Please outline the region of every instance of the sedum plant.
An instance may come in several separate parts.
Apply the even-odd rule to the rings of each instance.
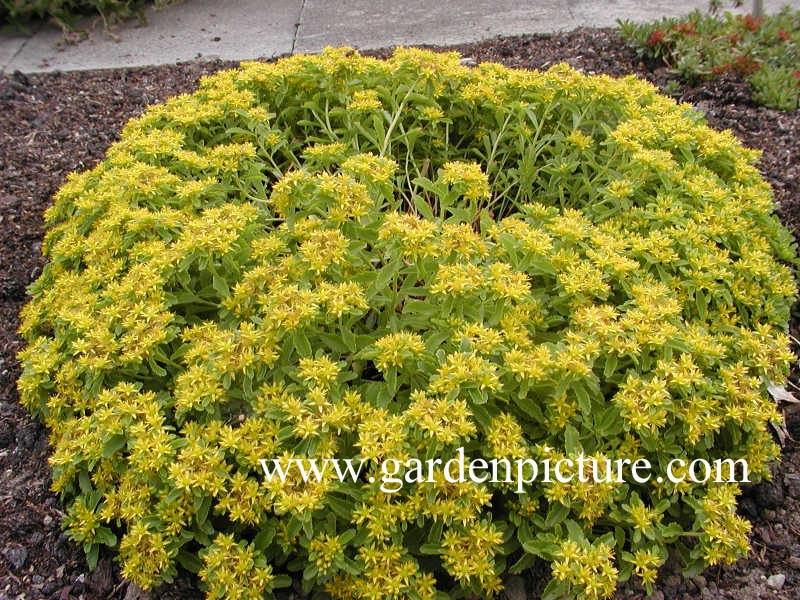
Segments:
[[[634,577],[650,587],[671,550],[691,569],[736,559],[747,548],[749,524],[736,514],[737,483],[672,481],[450,483],[441,471],[389,493],[382,489],[380,461],[447,458],[462,450],[473,459],[646,458],[661,472],[672,459],[746,459],[752,477],[764,476],[778,453],[767,426],[779,418],[766,386],[785,377],[790,359],[786,329],[794,292],[791,237],[774,215],[771,191],[754,166],[758,154],[705,125],[702,115],[661,95],[646,81],[582,75],[562,64],[544,72],[510,70],[494,64],[463,68],[457,55],[399,48],[388,61],[365,58],[345,47],[267,64],[254,62],[205,78],[196,93],[173,98],[129,122],[101,164],[66,181],[46,215],[45,268],[23,313],[21,402],[51,429],[53,487],[68,501],[67,530],[95,562],[101,545],[118,550],[123,575],[147,589],[172,580],[180,566],[196,573],[208,598],[263,598],[294,577],[306,588],[343,599],[492,597],[505,579],[543,559],[553,566],[546,598],[607,598],[619,581]],[[295,471],[283,482],[266,478],[259,460],[333,458],[367,460],[359,477],[340,480],[332,469],[307,482]]]

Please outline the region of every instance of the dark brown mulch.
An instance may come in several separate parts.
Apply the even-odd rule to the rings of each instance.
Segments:
[[[134,598],[136,592],[120,579],[118,569],[110,558],[103,558],[98,569],[90,573],[79,549],[59,532],[63,506],[49,490],[47,433],[18,404],[15,382],[20,371],[14,356],[22,344],[15,333],[26,287],[40,272],[41,214],[69,171],[86,169],[98,162],[127,119],[142,112],[146,105],[194,88],[199,76],[233,65],[216,62],[94,72],[0,76],[0,474],[0,599],[96,600]],[[660,579],[656,598],[729,598],[733,599],[800,598],[800,446],[789,442],[773,481],[748,489],[740,504],[742,513],[753,521],[752,552],[733,566],[709,570],[701,576],[685,580],[667,569]],[[711,126],[732,129],[747,145],[764,150],[761,170],[773,186],[783,221],[796,232],[800,229],[800,110],[790,114],[755,106],[746,83],[730,77],[717,82],[679,88],[680,99],[706,111]],[[580,29],[569,33],[496,39],[452,48],[478,61],[497,61],[513,67],[542,68],[564,61],[588,73],[637,74],[664,86],[668,80],[666,72],[641,63],[611,30]],[[179,583],[152,595],[159,598],[202,597],[185,577]],[[632,586],[620,590],[618,598],[644,598],[644,593]],[[781,591],[768,587],[767,577],[785,575]],[[800,439],[800,421],[790,418],[789,431]],[[537,587],[532,577],[527,577],[531,588]]]

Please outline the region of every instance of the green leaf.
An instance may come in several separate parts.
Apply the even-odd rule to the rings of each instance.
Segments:
[[[528,553],[532,555],[537,556],[546,560],[552,560],[556,555],[560,548],[558,544],[546,539],[535,539],[522,544],[523,549]]]
[[[323,332],[317,334],[319,338],[325,345],[331,351],[338,354],[345,354],[349,351],[354,353],[355,349],[347,346],[346,343],[345,336],[338,331],[336,335]],[[354,342],[354,337],[351,331],[349,334],[349,339]]]
[[[555,579],[551,579],[543,591],[541,600],[562,600],[569,596],[569,587],[566,581],[559,581]]]
[[[93,487],[89,476],[87,472],[83,470],[81,470],[78,475],[78,481],[81,492],[86,495],[90,495],[93,491]]]
[[[215,273],[212,278],[212,286],[213,288],[221,298],[225,298],[230,295],[230,291],[226,280]]]
[[[358,345],[353,326],[355,325],[356,320],[354,320],[349,323],[339,330],[340,340],[349,352],[354,353],[358,351]]]
[[[293,582],[292,578],[288,575],[282,574],[273,576],[271,583],[271,588],[276,589],[287,588],[291,586]]]
[[[566,519],[564,523],[566,527],[568,533],[569,539],[570,539],[576,542],[582,542],[586,540],[583,530],[578,524],[578,523],[571,519]]]
[[[419,550],[421,554],[426,555],[439,555],[443,553],[444,549],[440,544],[426,543],[421,545]]]
[[[519,542],[523,545],[534,540],[534,536],[530,529],[530,527],[527,522],[523,520],[519,526],[517,530],[517,537]]]
[[[615,372],[617,368],[618,362],[618,357],[614,354],[609,354],[606,358],[605,362],[604,367],[603,375],[605,379],[609,379]]]
[[[212,501],[212,497],[209,495],[204,495],[199,498],[195,498],[195,519],[198,525],[201,526],[205,523],[208,516]]]
[[[197,574],[203,568],[204,564],[197,556],[195,553],[189,552],[184,550],[180,550],[176,558],[177,562],[190,573]]]
[[[156,376],[161,377],[166,377],[168,373],[165,369],[156,362],[152,356],[147,358],[148,365],[150,369]]]
[[[430,544],[434,544],[438,545],[441,539],[443,532],[444,524],[442,520],[437,520],[430,527],[428,535],[427,540]]]
[[[412,197],[413,204],[416,210],[424,219],[431,221],[436,220],[430,205],[425,199],[415,193]]]
[[[96,543],[105,545],[109,547],[114,547],[117,543],[117,537],[109,528],[105,527],[99,527],[94,538]]]
[[[548,511],[544,525],[545,529],[553,529],[555,526],[564,521],[570,512],[570,508],[558,502],[552,502]]]
[[[263,552],[271,543],[276,533],[276,526],[269,524],[261,527],[260,531],[253,540],[253,545],[256,550]]]
[[[578,431],[574,426],[568,425],[565,429],[564,435],[565,441],[565,449],[568,454],[578,454],[581,450]]]
[[[536,562],[537,553],[525,551],[528,553],[522,555],[508,570],[510,574],[518,574],[532,567]]]
[[[303,580],[314,580],[317,576],[318,572],[317,568],[315,564],[307,564],[303,572],[302,576]]]
[[[350,528],[338,536],[338,541],[342,546],[346,546],[350,541],[354,539],[356,535],[356,531],[354,528]]]
[[[85,552],[88,566],[90,570],[94,570],[97,565],[99,557],[99,544],[91,544],[84,547]]]
[[[295,331],[292,335],[292,341],[297,353],[300,357],[307,358],[313,357],[313,352],[312,347],[308,338],[305,334],[299,331]]]
[[[111,437],[105,444],[103,448],[103,458],[107,459],[126,446],[127,438],[124,434],[118,434]]]
[[[303,522],[295,516],[291,516],[289,520],[286,529],[286,536],[288,539],[292,539],[297,536],[300,532],[302,528]]]
[[[384,375],[385,380],[389,393],[394,397],[397,392],[398,386],[397,367],[390,367]]]
[[[705,321],[708,317],[708,298],[700,288],[695,291],[695,302],[700,318]]]
[[[375,278],[367,293],[367,297],[374,297],[374,295],[386,289],[391,281],[393,281],[399,272],[400,265],[399,261],[390,261],[375,273]]]
[[[353,508],[352,502],[344,500],[333,494],[326,494],[325,499],[325,505],[329,507],[335,514],[346,522],[350,520]]]
[[[533,418],[536,423],[544,423],[546,419],[539,403],[535,401],[533,397],[529,395],[523,397],[518,400],[517,405],[520,408],[527,414]]]
[[[600,413],[595,415],[595,431],[599,436],[607,438],[613,435],[619,434],[623,429],[624,423],[620,415],[618,407],[610,405]]]
[[[474,419],[484,430],[488,430],[491,426],[492,418],[489,412],[486,410],[485,405],[476,404],[470,406],[470,410]]]
[[[470,388],[465,392],[468,398],[471,406],[479,405],[484,404],[488,401],[488,395],[475,388]]]
[[[345,556],[339,556],[334,560],[334,564],[341,569],[347,573],[357,576],[362,574],[362,569],[358,563],[349,557]]]
[[[584,416],[589,416],[592,412],[592,403],[588,392],[584,386],[580,383],[576,383],[572,389],[575,395],[578,406]]]

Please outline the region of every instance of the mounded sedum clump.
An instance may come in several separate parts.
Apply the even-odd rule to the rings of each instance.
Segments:
[[[21,401],[52,430],[54,486],[68,501],[67,531],[95,561],[101,544],[118,548],[123,574],[146,589],[173,578],[179,565],[197,572],[209,598],[260,598],[295,575],[309,589],[326,590],[335,598],[444,599],[467,591],[487,598],[502,588],[504,577],[544,559],[552,564],[551,597],[604,598],[631,575],[649,584],[673,548],[690,567],[733,560],[747,548],[748,523],[736,515],[737,484],[657,481],[671,459],[745,458],[752,477],[765,474],[778,452],[767,425],[778,416],[765,386],[784,377],[791,357],[785,332],[795,287],[787,262],[795,259],[789,236],[774,215],[770,190],[753,165],[758,155],[705,125],[702,116],[633,78],[586,77],[563,65],[544,73],[510,70],[494,64],[462,68],[457,55],[399,49],[389,61],[364,58],[347,48],[270,63],[253,63],[203,79],[197,93],[176,97],[131,121],[98,167],[68,179],[47,213],[46,266],[24,311]],[[430,481],[406,484],[393,494],[382,491],[381,461],[455,457],[460,446],[471,459],[648,459],[654,468],[650,482],[603,482],[533,482],[519,495],[517,482],[450,483],[439,466]],[[339,481],[330,467],[319,481],[303,482],[297,469],[284,482],[266,480],[259,458],[362,458],[370,461],[357,481]]]

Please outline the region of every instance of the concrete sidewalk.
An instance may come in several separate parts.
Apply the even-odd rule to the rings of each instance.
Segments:
[[[77,44],[64,45],[61,30],[46,25],[29,37],[14,37],[0,34],[0,70],[30,72],[111,68],[162,64],[199,59],[244,60],[318,51],[327,45],[348,45],[363,49],[372,49],[397,45],[466,43],[501,35],[563,31],[582,26],[613,27],[619,17],[641,21],[685,14],[694,9],[707,9],[707,0],[514,0],[185,0],[160,11],[148,10],[146,26],[131,21],[113,30],[113,36],[104,30],[101,23],[88,21],[84,25],[89,31],[89,38]],[[800,9],[800,0],[764,0],[765,11],[771,14],[787,3]],[[741,13],[751,6],[751,0],[745,0]]]

